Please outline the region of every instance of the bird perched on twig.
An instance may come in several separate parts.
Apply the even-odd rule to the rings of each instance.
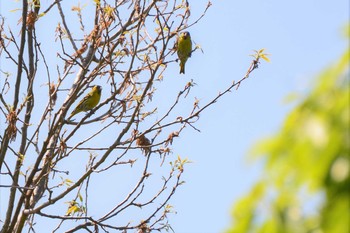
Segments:
[[[36,14],[37,15],[38,15],[40,8],[40,4],[41,6],[40,0],[33,0],[34,10],[34,11]]]
[[[180,61],[180,75],[181,73],[185,74],[185,64],[189,57],[191,57],[192,48],[192,44],[191,37],[189,32],[185,31],[186,32],[182,32],[178,38],[177,43],[177,54]]]
[[[92,109],[99,103],[101,95],[102,88],[98,85],[95,85],[92,89],[78,104],[72,112],[69,117],[68,120],[72,118],[75,115],[81,112],[86,112]]]

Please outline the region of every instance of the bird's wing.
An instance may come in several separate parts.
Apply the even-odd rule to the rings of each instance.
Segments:
[[[76,108],[79,108],[83,110],[84,108],[85,110],[85,108],[84,104],[85,106],[87,101],[92,95],[92,93],[88,93],[78,104]]]

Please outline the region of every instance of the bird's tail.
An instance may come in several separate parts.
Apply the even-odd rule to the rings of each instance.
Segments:
[[[67,120],[69,120],[75,115],[79,112],[75,110],[77,109],[73,110]]]
[[[183,73],[181,74],[185,74],[185,64],[182,62],[180,62],[180,74]]]

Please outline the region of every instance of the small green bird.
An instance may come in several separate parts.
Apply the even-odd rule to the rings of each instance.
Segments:
[[[99,103],[101,95],[102,88],[98,85],[95,85],[92,89],[78,104],[74,110],[73,110],[68,119],[70,119],[75,115],[81,112],[86,112],[92,109]]]
[[[40,4],[41,6],[40,1],[41,0],[33,0],[34,10],[34,11],[36,14],[37,15],[38,15],[40,8]]]
[[[191,37],[189,32],[185,31],[186,32],[182,32],[178,38],[177,43],[177,53],[178,57],[180,60],[180,75],[181,73],[185,74],[185,64],[188,58],[191,57],[192,48],[192,44]]]

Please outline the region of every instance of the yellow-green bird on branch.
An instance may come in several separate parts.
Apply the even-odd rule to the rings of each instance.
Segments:
[[[185,74],[185,64],[187,61],[189,57],[191,57],[192,48],[192,44],[191,37],[189,32],[185,31],[186,32],[182,32],[178,38],[177,43],[177,54],[180,61],[180,75],[181,73]]]
[[[78,104],[74,110],[73,110],[68,119],[70,119],[75,115],[81,112],[86,112],[92,109],[99,103],[101,95],[102,88],[98,85],[95,85],[92,89]]]

